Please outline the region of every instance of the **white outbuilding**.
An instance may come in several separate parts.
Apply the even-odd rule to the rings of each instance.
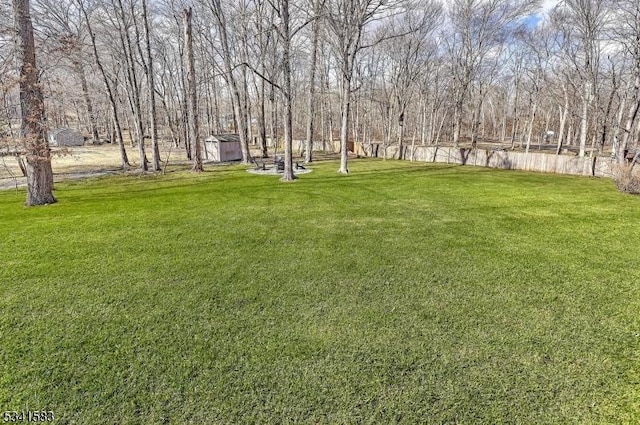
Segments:
[[[242,159],[242,154],[239,136],[235,134],[222,134],[218,135],[213,135],[207,138],[204,143],[205,151],[205,159],[220,162],[234,161]]]

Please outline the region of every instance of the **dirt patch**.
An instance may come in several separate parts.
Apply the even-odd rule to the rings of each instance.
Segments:
[[[58,182],[62,180],[101,176],[115,173],[120,169],[121,165],[120,153],[117,145],[106,144],[97,146],[85,146],[61,149],[57,148],[52,148],[52,166],[54,177],[54,181]],[[0,189],[10,189],[26,185],[26,178],[23,177],[16,157],[7,156],[0,158]],[[184,163],[187,159],[184,150],[172,148],[167,144],[160,144],[160,154],[163,164],[169,157],[169,164]],[[127,152],[132,169],[136,169],[139,165],[138,151],[136,147],[127,146]],[[146,154],[149,159],[151,154],[149,145]]]
[[[68,148],[52,148],[52,166],[55,182],[72,179],[103,176],[120,172],[121,162],[119,149],[117,145],[106,144],[96,146],[92,145]],[[0,190],[12,189],[17,186],[21,187],[26,185],[26,178],[23,177],[16,158],[12,156],[0,156]],[[169,157],[168,165],[188,165],[188,160],[184,148],[177,149],[168,143],[160,143],[160,154],[163,165]],[[132,170],[138,169],[140,163],[137,148],[127,144],[126,148]],[[339,158],[339,153],[323,152],[314,152],[314,161],[334,160]],[[257,158],[261,156],[258,146],[251,146],[251,154]],[[146,145],[146,157],[150,160],[151,154],[150,145]],[[297,174],[302,174],[306,170],[295,170]],[[204,160],[205,164],[215,164],[210,161]],[[295,159],[302,161],[301,157],[296,156]],[[271,153],[271,158],[276,154]],[[278,174],[274,169],[273,174]],[[215,165],[224,165],[217,163]]]

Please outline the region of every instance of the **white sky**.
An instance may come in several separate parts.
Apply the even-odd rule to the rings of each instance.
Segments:
[[[531,23],[531,25],[536,26],[546,19],[549,13],[561,0],[544,0],[542,3],[541,9],[536,13],[528,17]]]
[[[560,0],[545,0],[542,7],[543,11],[544,14],[548,13],[554,7],[558,4]]]

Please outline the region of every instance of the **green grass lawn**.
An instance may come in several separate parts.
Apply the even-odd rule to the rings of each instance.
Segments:
[[[351,162],[351,176],[338,176],[336,162],[315,165],[315,171],[288,185],[273,177],[249,175],[242,167],[214,167],[199,175],[176,171],[165,176],[115,177],[57,184],[58,205],[23,208],[24,193],[0,192],[0,410],[53,410],[58,424],[306,423],[591,424],[640,423],[640,198],[617,193],[613,181],[441,165],[360,160]]]

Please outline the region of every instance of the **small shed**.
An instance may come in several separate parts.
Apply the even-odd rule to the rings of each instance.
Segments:
[[[235,134],[221,134],[219,135],[213,135],[208,137],[204,142],[205,150],[205,159],[221,162],[233,161],[242,159],[242,151],[239,136]]]
[[[71,146],[82,146],[84,143],[84,137],[78,132],[68,128],[63,128],[59,129],[56,129],[49,132],[49,142],[50,146],[56,147]]]

